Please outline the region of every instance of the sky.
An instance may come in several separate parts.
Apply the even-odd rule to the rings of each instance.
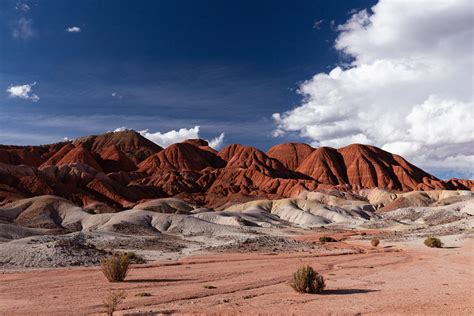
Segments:
[[[160,1],[90,0],[75,1],[43,0],[19,1],[1,0],[0,5],[0,144],[44,144],[87,135],[131,128],[163,146],[189,138],[205,138],[217,149],[231,143],[240,143],[266,150],[276,144],[286,142],[305,142],[315,146],[341,147],[353,143],[371,144],[401,155],[417,165],[441,178],[459,177],[472,178],[474,174],[473,40],[474,3],[468,0],[370,1],[365,0],[307,1],[197,1],[187,0]]]

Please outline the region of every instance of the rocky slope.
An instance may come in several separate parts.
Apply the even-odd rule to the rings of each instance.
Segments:
[[[293,143],[277,145],[266,153],[252,147],[236,144],[227,146],[218,152],[211,148],[202,140],[190,140],[170,146],[164,149],[132,130],[80,138],[73,141],[41,146],[14,146],[0,145],[0,204],[24,198],[41,195],[54,195],[62,197],[82,206],[91,205],[106,212],[125,209],[149,199],[175,197],[203,206],[222,207],[232,203],[249,201],[257,199],[273,199],[298,196],[301,192],[335,189],[349,192],[366,188],[380,188],[397,191],[445,189],[452,190],[474,190],[474,181],[454,179],[447,181],[442,181],[411,164],[401,157],[372,146],[355,144],[339,149],[325,147],[315,148],[305,144]]]
[[[194,205],[176,198],[153,199],[136,205],[130,209],[119,212],[106,212],[95,205],[80,207],[63,198],[47,195],[23,199],[0,206],[0,269],[22,267],[48,267],[98,264],[102,258],[112,251],[135,251],[149,259],[170,258],[202,250],[219,251],[244,251],[285,252],[313,248],[315,246],[286,239],[295,233],[304,239],[308,229],[319,234],[340,233],[342,228],[347,230],[348,235],[354,235],[354,230],[376,229],[371,233],[388,238],[401,238],[433,235],[438,236],[466,233],[472,230],[474,219],[474,192],[447,190],[415,191],[395,193],[379,189],[365,189],[358,192],[350,193],[338,191],[326,192],[306,192],[295,198],[269,200],[263,199],[232,205],[219,210]]]

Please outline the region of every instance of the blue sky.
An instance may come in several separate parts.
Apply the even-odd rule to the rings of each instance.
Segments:
[[[342,31],[340,27],[359,11],[373,7],[377,1],[167,1],[68,1],[44,0],[19,1],[1,0],[0,5],[0,85],[2,92],[0,99],[0,143],[38,144],[113,130],[122,126],[139,130],[164,133],[169,131],[200,126],[199,136],[209,139],[225,132],[224,143],[242,143],[255,146],[265,150],[275,144],[287,141],[299,141],[324,145],[323,139],[291,123],[294,117],[293,108],[304,108],[308,97],[297,93],[315,74],[328,73],[334,68],[357,59],[334,45]],[[444,170],[428,167],[444,177],[466,173],[465,163],[461,169],[456,166]],[[26,97],[12,97],[10,87],[28,84],[31,90]],[[382,146],[385,142],[379,142],[368,135],[367,142]],[[275,120],[273,113],[282,113],[282,120]],[[78,32],[67,32],[73,26]],[[278,128],[280,137],[274,137]]]
[[[226,142],[240,142],[265,149],[284,140],[271,137],[273,113],[286,110],[296,106],[301,98],[295,91],[298,83],[309,78],[316,72],[325,71],[339,61],[338,54],[332,47],[336,34],[329,23],[334,20],[343,23],[351,9],[370,6],[374,1],[300,1],[297,6],[291,1],[24,1],[31,8],[26,12],[16,9],[18,1],[1,1],[1,40],[0,87],[37,82],[33,90],[41,99],[35,103],[10,98],[4,93],[0,104],[2,133],[0,141],[12,143],[40,143],[111,130],[121,126],[165,132],[171,129],[188,128],[199,125],[205,138],[222,132],[226,132]],[[33,35],[24,39],[12,37],[12,28],[21,17],[31,18]],[[78,33],[67,33],[66,28],[76,26],[82,30]],[[313,28],[315,21],[324,20],[319,28]]]

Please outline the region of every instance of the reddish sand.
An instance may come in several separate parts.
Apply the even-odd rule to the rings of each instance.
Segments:
[[[177,262],[161,262],[133,267],[124,283],[108,283],[97,268],[58,269],[22,272],[5,272],[0,275],[0,315],[24,314],[45,315],[74,315],[100,313],[103,309],[100,302],[110,289],[124,289],[129,295],[119,308],[124,316],[151,311],[156,313],[245,314],[359,314],[369,315],[390,314],[465,315],[474,314],[474,243],[472,239],[466,239],[460,248],[430,249],[421,245],[421,240],[416,243],[382,247],[372,250],[366,244],[360,247],[361,254],[318,257],[311,253],[277,254],[218,254],[190,257]],[[324,295],[296,294],[287,283],[293,271],[302,264],[310,264],[325,276],[327,287]],[[136,297],[139,292],[153,295],[146,297]],[[206,285],[214,286],[214,289],[205,289]],[[363,244],[354,242],[352,247]]]

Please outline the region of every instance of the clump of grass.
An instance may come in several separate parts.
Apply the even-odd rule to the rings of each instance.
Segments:
[[[424,243],[427,247],[436,248],[442,248],[442,244],[441,240],[435,237],[429,237],[425,239]]]
[[[339,241],[334,238],[329,236],[323,236],[319,238],[319,241],[323,243],[328,242],[335,242]]]
[[[380,242],[379,238],[375,237],[372,237],[370,243],[371,241],[371,245],[374,247],[377,247],[380,243]]]
[[[300,293],[320,293],[325,289],[325,284],[323,276],[319,274],[310,266],[302,266],[294,273],[290,284],[292,288],[296,291]]]
[[[129,257],[125,254],[116,254],[101,261],[102,271],[106,278],[111,282],[120,282],[124,281],[129,269]]]
[[[127,297],[127,293],[126,292],[122,290],[117,290],[119,291],[111,291],[103,300],[103,306],[105,307],[107,315],[112,316],[113,314],[116,310],[118,305]]]
[[[207,289],[215,289],[218,287],[211,285],[204,285],[203,287]]]
[[[147,297],[152,296],[152,294],[148,292],[142,292],[138,293],[134,296],[139,297]]]

